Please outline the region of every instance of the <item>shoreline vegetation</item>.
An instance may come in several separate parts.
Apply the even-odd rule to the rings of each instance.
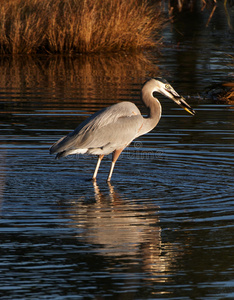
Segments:
[[[151,4],[146,0],[104,0],[100,1],[88,0],[10,0],[6,1],[1,1],[0,16],[0,54],[61,54],[84,53],[111,52],[124,51],[129,50],[134,51],[159,46],[160,42],[160,32],[165,19],[162,13],[157,8],[155,4]]]
[[[158,48],[162,47],[161,33],[165,23],[173,21],[175,13],[181,13],[183,10],[193,12],[198,8],[202,12],[206,8],[211,11],[206,24],[207,27],[212,18],[217,6],[217,0],[169,0],[165,1],[157,0],[50,0],[0,0],[0,55],[23,54],[72,54],[129,51],[134,52],[138,52],[143,49]],[[232,28],[227,6],[231,0],[224,0],[223,4],[229,28]]]

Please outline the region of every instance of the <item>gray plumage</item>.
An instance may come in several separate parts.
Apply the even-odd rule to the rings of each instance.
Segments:
[[[59,140],[49,149],[51,154],[57,153],[56,158],[60,158],[73,154],[82,154],[86,153],[99,155],[98,162],[92,179],[95,180],[100,163],[104,155],[107,155],[113,152],[113,158],[111,167],[108,178],[108,181],[110,181],[115,163],[123,149],[127,147],[135,138],[150,131],[156,126],[160,119],[161,115],[161,106],[159,100],[153,96],[153,92],[158,92],[171,99],[190,113],[194,115],[194,112],[181,96],[178,95],[165,79],[154,78],[156,79],[151,79],[145,83],[142,89],[142,101],[148,109],[148,116],[144,118],[135,104],[128,102],[121,102],[101,110],[92,115],[80,124],[75,130]]]
[[[77,151],[76,153],[86,153],[99,155],[103,154],[106,155],[114,151],[116,146],[120,147],[131,142],[132,138],[131,134],[136,135],[137,131],[140,126],[142,119],[139,109],[131,102],[122,102],[100,110],[92,115],[78,126],[75,130],[55,143],[51,148],[51,153],[57,153],[60,158],[68,155],[72,152]]]

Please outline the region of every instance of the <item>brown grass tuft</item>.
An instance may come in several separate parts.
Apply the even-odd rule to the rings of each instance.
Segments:
[[[14,0],[2,1],[1,0],[0,19],[0,54],[16,53],[20,54],[25,53],[29,54],[36,53],[86,53],[107,51],[134,50],[156,46],[160,42],[156,38],[162,27],[163,18],[154,6],[148,4],[147,0],[43,0]]]
[[[229,103],[233,103],[234,101],[234,82],[228,82],[221,85],[224,87],[224,91],[218,95],[218,97],[219,101],[223,101]]]

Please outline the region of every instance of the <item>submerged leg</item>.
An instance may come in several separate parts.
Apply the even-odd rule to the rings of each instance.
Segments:
[[[96,180],[97,175],[99,167],[100,167],[101,160],[103,159],[104,155],[99,155],[96,167],[93,175],[92,180]]]
[[[111,179],[114,167],[117,160],[119,156],[123,150],[124,149],[119,149],[117,150],[116,150],[113,152],[112,161],[111,167],[109,173],[107,180],[108,183]]]

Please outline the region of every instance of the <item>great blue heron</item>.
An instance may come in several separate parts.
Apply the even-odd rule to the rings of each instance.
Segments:
[[[161,105],[157,98],[154,97],[154,92],[158,92],[171,99],[177,104],[184,108],[188,112],[194,116],[195,112],[177,92],[172,87],[165,79],[159,78],[154,78],[149,80],[143,85],[142,92],[142,100],[148,110],[148,117],[143,117],[136,105],[130,102],[123,102],[112,105],[99,111],[92,115],[80,124],[75,130],[59,140],[49,149],[51,154],[57,153],[56,158],[64,157],[73,154],[82,154],[87,153],[99,156],[95,170],[92,179],[95,181],[101,161],[105,155],[107,155],[113,152],[112,162],[107,181],[110,181],[116,161],[121,153],[134,139],[151,131],[158,123],[161,117]]]

